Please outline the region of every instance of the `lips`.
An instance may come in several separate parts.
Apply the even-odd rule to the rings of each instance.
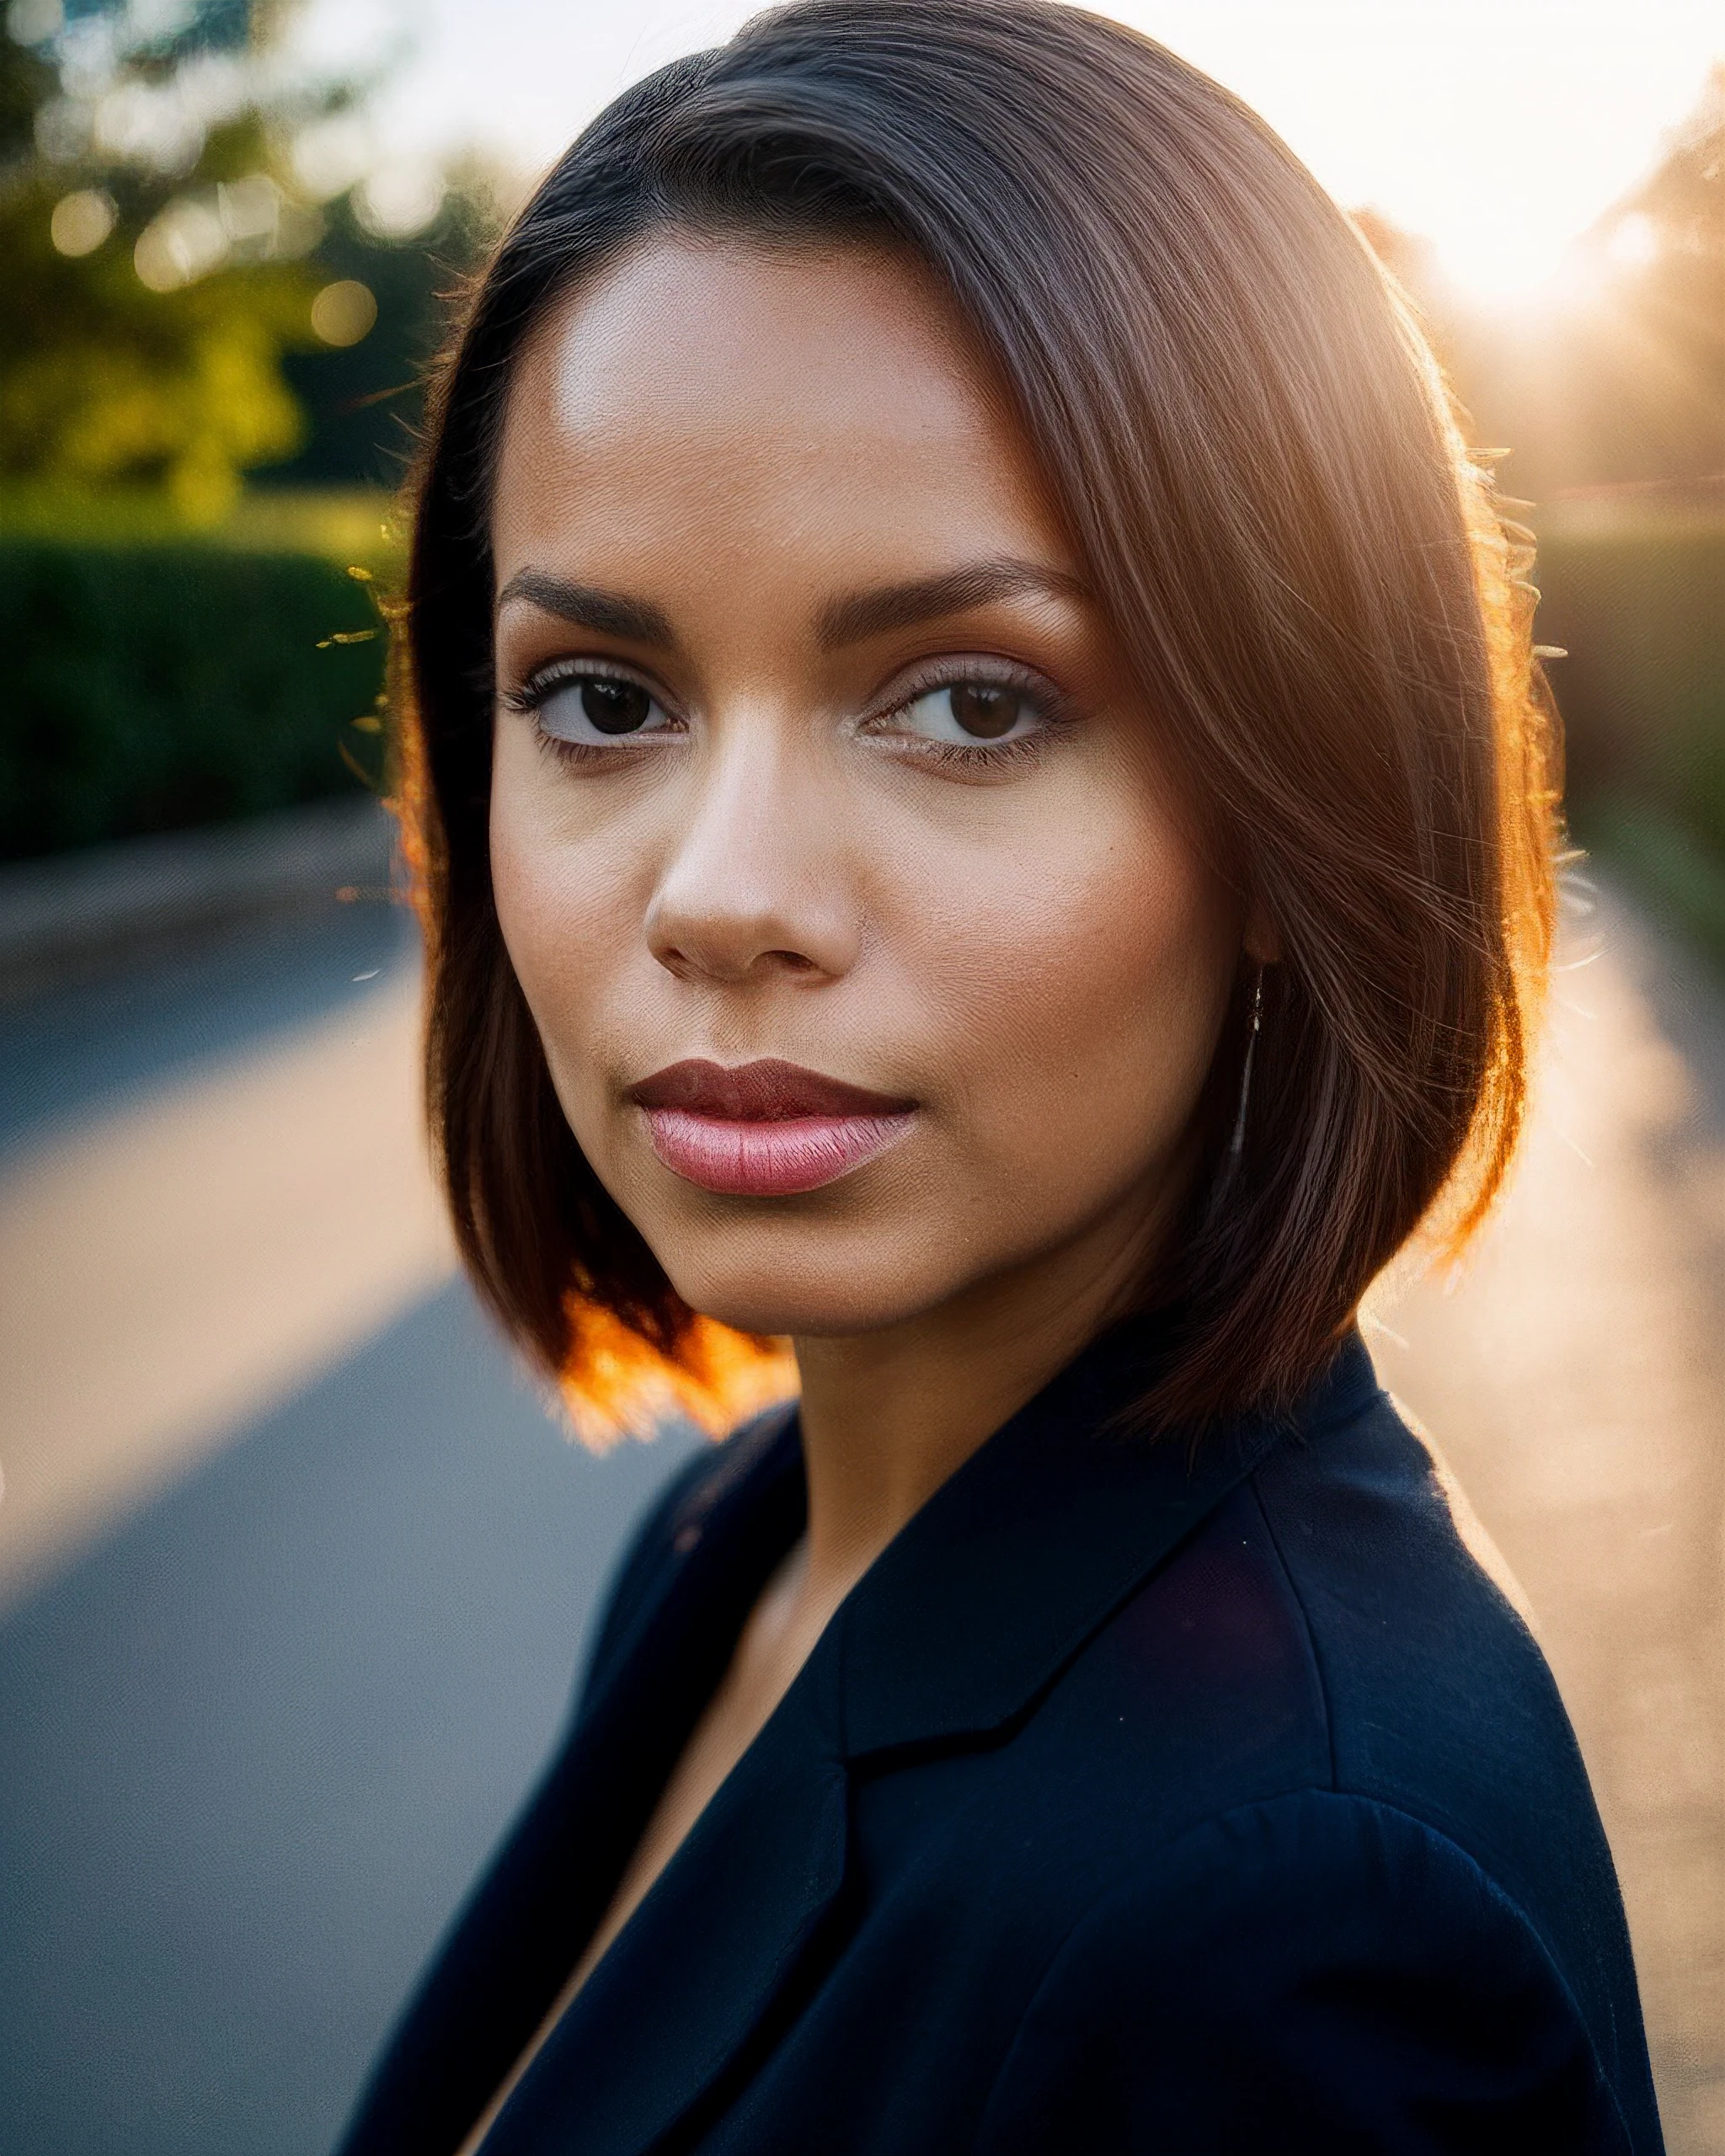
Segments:
[[[669,1170],[700,1187],[724,1194],[783,1197],[821,1187],[879,1156],[910,1131],[915,1102],[875,1092],[775,1059],[730,1068],[699,1059],[669,1065],[632,1089],[628,1097],[644,1111],[655,1155]]]

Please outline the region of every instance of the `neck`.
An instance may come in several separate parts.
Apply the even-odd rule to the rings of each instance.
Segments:
[[[795,1344],[801,1380],[800,1419],[807,1473],[809,1528],[794,1569],[794,1593],[805,1623],[825,1620],[873,1561],[940,1486],[1121,1310],[1144,1264],[1145,1237],[1102,1230],[1031,1265],[982,1283],[934,1310],[862,1336],[798,1339]]]

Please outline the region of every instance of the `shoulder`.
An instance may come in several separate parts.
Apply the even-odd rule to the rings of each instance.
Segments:
[[[1632,1962],[1613,1868],[1581,1758],[1551,1676],[1525,1621],[1470,1550],[1431,1451],[1379,1393],[1336,1421],[1294,1434],[1274,1448],[1088,1645],[1022,1740],[1065,1808],[1084,1816],[1087,1858],[1070,1869],[1068,1910],[1092,1909],[1073,1932],[1048,2009],[1081,2019],[1111,1990],[1138,1984],[1139,2012],[1172,2031],[1190,2013],[1210,2029],[1274,2034],[1315,2015],[1301,2053],[1320,2075],[1359,2041],[1348,2082],[1406,2044],[1423,2028],[1482,2092],[1507,2058],[1567,2057],[1565,2103],[1595,2073],[1639,2116],[1652,2116]],[[1618,2146],[1531,2134],[1525,2146]]]
[[[1469,1854],[1423,1822],[1381,1802],[1332,1791],[1304,1790],[1213,1817],[1108,1886],[1076,1922],[1048,1964],[998,2077],[978,2143],[991,2156],[1044,2148],[1058,2121],[1060,2145],[1079,2152],[1142,2148],[1442,2150],[1653,2151],[1657,2127],[1632,2132],[1568,1984],[1535,1925]]]
[[[1471,1549],[1445,1479],[1428,1447],[1383,1396],[1345,1424],[1281,1446],[1253,1477],[1252,1490],[1303,1627],[1323,1701],[1331,1786],[1391,1804],[1423,1820],[1466,1849],[1530,1908],[1572,1897],[1578,1883],[1597,1887],[1615,1904],[1615,1882],[1582,1759],[1547,1663],[1521,1614]]]
[[[1290,1431],[1135,1587],[1075,1658],[1039,1712],[1065,1746],[1102,1747],[1116,1766],[1124,1834],[1176,1833],[1209,1814],[1303,1786],[1353,1793],[1395,1805],[1446,1833],[1517,1888],[1541,1876],[1537,1858],[1557,1828],[1604,1860],[1585,1774],[1556,1687],[1525,1620],[1470,1550],[1430,1451],[1374,1386],[1341,1417]]]
[[[1331,1793],[1369,1810],[1379,1824],[1365,1839],[1331,1824],[1328,1846],[1377,1879],[1380,1848],[1402,1851],[1402,1883],[1417,1852],[1422,1906],[1435,1910],[1438,1892],[1477,1940],[1476,1958],[1499,1976],[1514,1962],[1508,1940],[1525,1934],[1557,1975],[1611,2082],[1651,2112],[1632,1958],[1615,1871],[1580,1752],[1548,1665],[1488,1545],[1482,1561],[1471,1519],[1423,1438],[1381,1394],[1348,1422],[1279,1449],[1254,1478],[1252,1490],[1300,1615],[1323,1700]],[[1495,1901],[1463,1889],[1470,1868]]]

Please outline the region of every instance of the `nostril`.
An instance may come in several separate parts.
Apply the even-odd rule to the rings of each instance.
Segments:
[[[820,970],[818,962],[806,954],[788,948],[772,948],[759,953],[753,959],[730,965],[716,957],[696,958],[680,946],[666,945],[659,947],[655,953],[660,965],[677,976],[709,975],[717,978],[743,979],[752,972],[766,972],[777,969],[798,974]]]

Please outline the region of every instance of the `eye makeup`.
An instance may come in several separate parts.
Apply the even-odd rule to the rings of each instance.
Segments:
[[[852,734],[909,760],[981,772],[1009,768],[1042,754],[1055,734],[1074,722],[1071,700],[1040,672],[1004,659],[974,655],[929,660],[892,685],[891,700],[850,723]],[[569,657],[548,662],[498,697],[502,708],[531,718],[541,745],[568,763],[611,763],[686,735],[689,723],[658,690],[632,669],[599,659]]]

